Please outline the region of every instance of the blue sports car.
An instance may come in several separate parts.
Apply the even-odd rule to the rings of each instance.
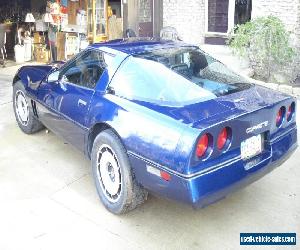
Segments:
[[[76,147],[91,159],[92,172],[98,194],[105,207],[113,213],[118,214],[128,212],[146,200],[148,191],[198,207],[202,207],[221,199],[231,192],[258,179],[275,168],[288,158],[297,146],[296,107],[296,99],[288,95],[255,85],[230,70],[224,65],[202,51],[199,47],[177,41],[138,40],[119,40],[91,45],[66,63],[58,62],[48,65],[21,67],[13,79],[13,106],[17,123],[22,131],[29,134],[39,131],[45,126]]]

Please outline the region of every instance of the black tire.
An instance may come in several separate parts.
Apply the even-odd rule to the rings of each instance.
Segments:
[[[13,107],[16,120],[18,125],[23,132],[27,134],[32,134],[39,131],[44,128],[43,124],[35,117],[33,111],[32,106],[27,96],[26,97],[26,92],[24,86],[20,80],[13,85]],[[16,100],[18,95],[22,95],[27,105],[27,121],[21,119],[21,117],[18,113],[17,108],[17,102]]]
[[[144,202],[147,198],[148,192],[136,182],[126,151],[122,143],[116,134],[111,129],[107,129],[100,133],[95,139],[93,145],[91,157],[92,172],[98,194],[100,199],[107,210],[115,214],[123,214],[132,210]],[[118,171],[113,170],[113,180],[110,174],[108,175],[111,179],[113,184],[116,187],[117,180],[121,180],[116,193],[113,197],[107,190],[104,186],[105,175],[101,176],[101,169],[106,165],[104,169],[108,169],[109,165],[102,164],[98,164],[98,160],[101,162],[105,154],[109,154],[114,155],[113,159],[118,167]]]

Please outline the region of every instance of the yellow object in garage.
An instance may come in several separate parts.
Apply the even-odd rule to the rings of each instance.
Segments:
[[[88,30],[88,38],[91,43],[106,41],[108,38],[108,5],[107,0],[88,0],[87,3],[87,8]]]

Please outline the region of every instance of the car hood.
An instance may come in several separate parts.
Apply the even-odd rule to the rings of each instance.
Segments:
[[[17,73],[15,77],[21,78],[24,84],[29,87],[29,88],[34,90],[38,87],[40,82],[44,79],[51,70],[58,69],[65,63],[61,61],[57,61],[59,62],[54,62],[50,64],[44,65],[30,65],[21,67]]]
[[[24,66],[19,70],[18,75],[23,78],[23,77],[25,78],[29,77],[31,81],[35,82],[40,81],[45,77],[52,68],[52,66],[50,65],[27,65],[29,66]]]
[[[198,128],[205,127],[213,122],[217,123],[229,118],[252,112],[272,105],[281,101],[289,98],[289,96],[280,92],[276,92],[270,89],[258,86],[254,86],[248,89],[202,102],[180,107],[170,107],[147,103],[143,102],[139,102],[140,104],[160,113],[190,126]]]

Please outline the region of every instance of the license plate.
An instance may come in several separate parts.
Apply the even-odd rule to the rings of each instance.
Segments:
[[[260,135],[254,136],[247,139],[241,143],[241,157],[243,160],[251,158],[261,153],[262,151],[262,138],[261,133]]]

